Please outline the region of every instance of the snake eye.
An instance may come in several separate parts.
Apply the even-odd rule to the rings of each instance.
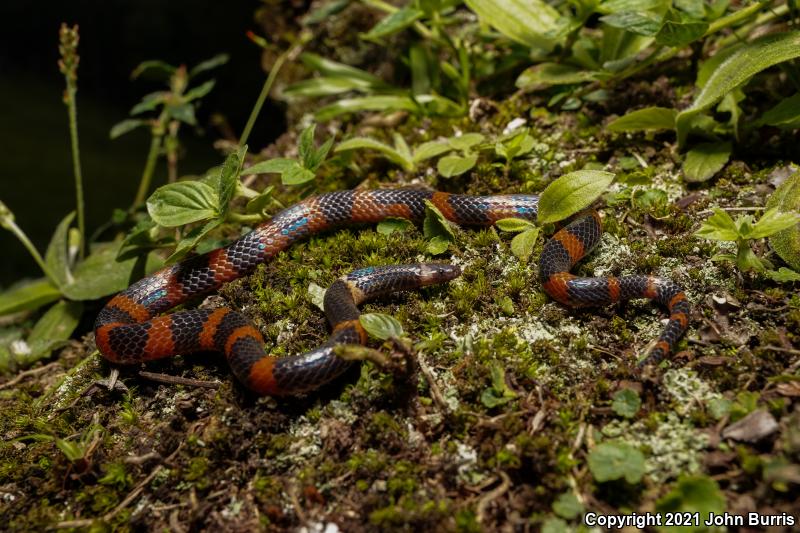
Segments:
[[[424,284],[433,284],[447,282],[461,275],[461,269],[458,265],[454,265],[445,263],[426,263],[421,265],[421,275]]]

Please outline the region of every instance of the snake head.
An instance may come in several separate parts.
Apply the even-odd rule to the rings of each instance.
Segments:
[[[420,277],[422,281],[422,286],[443,283],[459,277],[462,272],[460,266],[444,263],[420,263]]]

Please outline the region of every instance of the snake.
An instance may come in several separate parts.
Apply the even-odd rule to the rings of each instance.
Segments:
[[[393,292],[449,281],[460,275],[460,267],[437,262],[362,268],[348,274],[334,282],[324,295],[324,310],[333,332],[326,343],[306,353],[280,357],[266,353],[263,337],[248,317],[227,307],[185,310],[168,314],[162,314],[194,297],[211,293],[224,284],[246,275],[297,241],[317,233],[346,225],[376,223],[393,217],[418,222],[424,221],[430,203],[448,220],[460,226],[488,227],[505,218],[537,219],[539,196],[532,194],[489,195],[481,196],[403,188],[335,191],[312,196],[282,210],[250,232],[226,246],[165,267],[136,282],[110,299],[97,316],[94,329],[96,344],[101,354],[112,363],[133,364],[197,351],[222,351],[235,377],[256,395],[285,396],[307,393],[331,381],[346,371],[352,362],[337,356],[334,348],[340,344],[366,344],[368,335],[359,319],[359,303]],[[636,298],[648,298],[666,307],[670,314],[667,323],[646,356],[639,361],[637,368],[657,363],[670,354],[688,326],[690,304],[684,291],[671,279],[648,275],[578,277],[569,271],[601,241],[602,225],[598,211],[591,209],[580,213],[545,242],[539,261],[538,277],[546,294],[568,307],[601,306]]]

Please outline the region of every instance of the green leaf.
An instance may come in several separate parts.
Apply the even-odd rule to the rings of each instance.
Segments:
[[[742,46],[724,60],[709,78],[698,94],[690,107],[678,114],[676,121],[679,145],[683,146],[687,137],[689,121],[692,117],[716,104],[723,96],[739,86],[759,72],[777,64],[800,56],[800,31],[791,31],[766,35]]]
[[[57,279],[53,280],[60,286],[63,286],[71,280],[68,250],[69,243],[68,240],[69,227],[75,215],[74,211],[66,216],[59,224],[54,232],[45,254],[45,261],[51,273]]]
[[[180,121],[193,126],[197,125],[194,106],[189,103],[178,105],[171,105],[167,107],[168,114],[173,118]]]
[[[424,12],[409,6],[407,6],[390,14],[382,19],[365,34],[363,36],[364,39],[379,39],[396,33],[408,27],[423,16]]]
[[[112,127],[109,133],[109,139],[115,139],[141,126],[147,125],[147,121],[139,119],[126,119],[120,122],[119,122]]]
[[[466,133],[459,136],[451,137],[447,139],[447,143],[454,149],[464,151],[468,150],[484,141],[484,135],[472,132],[474,133]]]
[[[637,34],[647,36],[653,36],[660,32],[661,24],[661,17],[653,13],[645,11],[620,11],[600,17],[600,21],[610,26],[628,31]]]
[[[765,112],[758,121],[759,124],[765,124],[782,128],[783,129],[795,129],[800,128],[800,91],[792,96],[783,99],[775,106]]]
[[[166,227],[182,226],[190,223],[219,216],[220,210],[217,193],[213,188],[205,183],[197,181],[183,181],[164,185],[156,190],[147,201],[147,209],[152,219],[160,225]]]
[[[552,505],[553,511],[559,516],[568,520],[574,519],[581,515],[584,511],[584,507],[580,502],[574,493],[572,491],[563,493],[556,498]]]
[[[79,323],[83,310],[83,305],[79,302],[70,302],[61,300],[49,309],[35,324],[27,340],[31,348],[31,352],[36,355],[32,360],[45,357],[60,343],[70,338]]]
[[[149,253],[143,266],[138,257],[122,261],[115,261],[123,242],[108,242],[97,244],[87,258],[76,266],[73,273],[74,281],[63,287],[63,294],[73,300],[94,300],[120,291],[128,287],[134,279],[148,274],[161,266],[161,261],[156,254]]]
[[[542,0],[464,0],[468,7],[477,14],[481,21],[493,27],[505,36],[519,43],[529,47],[549,51],[561,40],[553,34],[565,27],[565,23],[558,11]]]
[[[683,169],[686,181],[692,183],[702,182],[708,180],[723,168],[728,161],[731,153],[732,147],[731,142],[702,143],[689,150],[683,164]]]
[[[267,173],[282,173],[286,172],[297,165],[297,161],[293,159],[283,158],[275,158],[269,160],[263,161],[246,168],[242,172],[243,175],[247,175]]]
[[[719,208],[714,208],[714,214],[703,222],[700,229],[695,234],[696,236],[711,240],[724,241],[736,241],[740,238],[738,227],[728,213]]]
[[[61,293],[48,279],[42,279],[13,286],[0,294],[0,316],[23,311],[34,310],[57,300],[61,297]]]
[[[264,213],[266,208],[273,203],[272,193],[274,189],[274,186],[267,186],[261,193],[249,200],[246,206],[246,211],[249,213]]]
[[[778,232],[769,238],[770,245],[781,258],[791,267],[795,270],[800,271],[800,224]],[[766,204],[767,208],[776,208],[783,212],[796,213],[800,212],[800,172],[795,172],[784,181],[769,198]]]
[[[572,172],[557,179],[547,186],[540,198],[537,220],[541,224],[556,222],[564,219],[591,205],[608,187],[614,179],[614,174],[609,172],[594,170],[581,170]]]
[[[629,483],[633,484],[641,482],[645,469],[645,458],[639,450],[623,442],[612,441],[599,444],[590,452],[588,459],[589,468],[595,480],[599,482],[611,481],[623,478]]]
[[[229,54],[221,53],[199,63],[192,68],[189,72],[189,77],[192,78],[203,72],[209,71],[227,63],[229,59]]]
[[[527,127],[519,132],[514,134],[507,138],[501,139],[495,143],[495,153],[505,159],[507,163],[517,157],[524,155],[533,149],[535,142],[533,138],[529,135]]]
[[[321,310],[324,311],[324,296],[326,292],[324,288],[313,282],[311,282],[308,287],[307,291],[310,299],[313,304]]]
[[[219,216],[222,217],[228,212],[230,202],[233,198],[236,192],[239,181],[239,171],[247,150],[246,145],[226,157],[220,172],[220,178],[217,187],[217,204],[219,207]]]
[[[171,75],[175,73],[177,68],[161,60],[148,60],[140,63],[134,70],[130,77],[134,79],[145,73],[155,74],[155,77],[159,79],[168,79]]]
[[[435,256],[444,253],[449,247],[449,245],[452,241],[441,235],[435,235],[437,236],[431,237],[426,246],[426,251],[430,254]]]
[[[511,241],[511,250],[514,255],[521,260],[526,261],[528,260],[538,239],[540,230],[537,226],[517,234]]]
[[[707,22],[700,20],[692,19],[687,16],[675,11],[669,11],[666,15],[662,26],[656,35],[656,41],[659,45],[674,47],[682,47],[702,37],[707,31],[709,26]]]
[[[215,85],[215,80],[209,80],[198,86],[189,90],[182,98],[184,102],[190,102],[196,99],[202,98],[206,95],[212,90]]]
[[[341,99],[334,103],[317,110],[315,114],[316,118],[320,121],[326,121],[345,113],[353,113],[363,111],[378,111],[386,113],[396,111],[407,111],[413,113],[419,112],[419,105],[410,96],[390,95],[375,95],[345,99]]]
[[[749,271],[762,272],[766,268],[763,262],[753,251],[747,241],[742,241],[738,243],[736,259],[737,268],[742,271]]]
[[[441,158],[437,164],[437,170],[442,176],[448,178],[462,174],[473,168],[477,162],[477,154],[469,154],[464,156],[452,155],[448,155]]]
[[[537,227],[531,221],[519,218],[504,218],[495,222],[495,224],[501,231],[518,233]]]
[[[222,223],[222,219],[218,218],[214,218],[202,226],[195,227],[185,235],[177,245],[175,250],[165,261],[166,264],[173,264],[183,258],[199,244],[203,237]]]
[[[304,167],[299,162],[294,162],[294,164],[281,174],[281,180],[284,185],[300,185],[314,180],[316,176],[314,172]]]
[[[633,11],[637,12],[646,11],[659,11],[665,3],[664,0],[605,0],[596,9],[597,12],[605,14],[623,12],[628,12]]]
[[[325,160],[326,159],[335,139],[332,135],[317,149],[312,150],[312,153],[305,165],[309,170],[315,173]]]
[[[741,236],[747,239],[755,239],[767,237],[794,226],[800,223],[800,213],[796,212],[783,212],[776,208],[769,208],[762,216],[749,232]]]
[[[326,76],[361,80],[367,82],[374,87],[388,87],[384,81],[370,73],[364,70],[331,60],[313,53],[308,52],[304,52],[300,57],[305,66],[311,70],[315,70]]]
[[[785,267],[780,267],[777,271],[771,270],[765,273],[773,280],[777,282],[785,283],[789,282],[800,281],[800,273],[794,271]]]
[[[393,147],[373,139],[366,137],[356,137],[344,141],[338,144],[333,152],[338,152],[357,149],[370,149],[379,151],[384,157],[397,164],[406,170],[411,171],[414,167],[413,161],[408,160],[402,153]]]
[[[700,524],[705,523],[711,512],[719,516],[726,510],[726,499],[715,480],[703,475],[683,476],[679,478],[677,483],[669,493],[656,502],[656,512],[661,513],[700,513]],[[685,527],[674,527],[673,530],[686,532],[697,531],[692,525]]]
[[[165,91],[159,91],[145,95],[140,102],[133,107],[130,112],[131,115],[135,115],[156,109],[160,105],[168,101],[171,97],[170,93]]]
[[[401,323],[396,319],[390,315],[379,313],[366,313],[359,316],[359,321],[366,331],[373,337],[384,340],[394,337],[396,338],[402,336],[403,330]]]
[[[495,362],[490,368],[492,382],[492,386],[484,390],[481,396],[481,401],[487,408],[491,408],[506,404],[517,397],[517,393],[508,387],[505,378],[505,372],[503,366]]]
[[[638,412],[641,406],[641,401],[638,394],[633,389],[623,389],[616,392],[613,397],[612,406],[612,410],[618,415],[628,418],[633,418]]]
[[[545,62],[528,68],[520,74],[515,83],[518,88],[526,90],[535,90],[557,85],[571,85],[597,80],[597,73],[578,67],[570,65],[555,63],[549,63]]]
[[[298,148],[299,158],[302,165],[307,168],[311,169],[311,165],[309,165],[310,160],[313,156],[314,152],[314,137],[316,126],[316,124],[312,124],[302,131],[299,137]]]
[[[451,151],[453,148],[447,142],[441,141],[428,141],[416,147],[413,152],[413,162],[418,163],[425,160],[430,159]]]
[[[383,235],[389,235],[395,232],[401,232],[405,231],[413,225],[409,220],[391,217],[381,221],[377,225],[377,232]]]
[[[287,97],[315,97],[335,95],[351,91],[369,92],[373,89],[373,85],[369,82],[360,79],[325,76],[312,78],[299,81],[287,87],[283,91],[283,95]]]
[[[426,238],[442,237],[449,241],[454,240],[455,235],[450,225],[450,223],[434,204],[428,200],[425,200],[426,209],[423,224],[423,233]]]
[[[675,129],[675,119],[678,113],[673,109],[658,107],[648,107],[630,112],[625,115],[614,120],[608,124],[607,129],[611,131],[620,132],[651,130]]]

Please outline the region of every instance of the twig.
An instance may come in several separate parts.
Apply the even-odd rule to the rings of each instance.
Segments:
[[[420,358],[418,358],[418,365],[422,374],[425,378],[431,391],[431,395],[438,406],[443,412],[447,413],[451,412],[438,385],[428,365]]]
[[[217,382],[198,380],[176,376],[160,373],[156,373],[144,371],[139,371],[139,376],[159,382],[170,384],[178,384],[204,388],[213,389],[218,389],[221,383]]]
[[[501,484],[497,487],[489,492],[479,499],[476,512],[478,524],[484,522],[486,509],[490,503],[497,499],[507,492],[511,485],[511,481],[509,477],[502,469],[499,473],[502,480]]]
[[[15,385],[24,379],[28,377],[36,375],[42,373],[51,368],[59,364],[56,360],[44,366],[20,372],[17,376],[10,380],[4,383],[0,384],[0,389],[8,388]]]

